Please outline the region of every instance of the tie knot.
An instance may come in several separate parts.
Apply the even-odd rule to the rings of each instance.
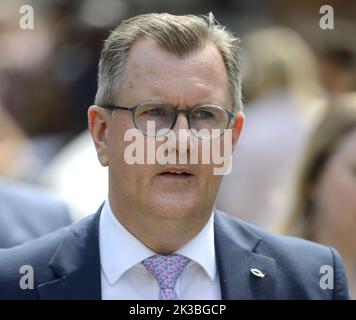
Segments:
[[[190,259],[184,256],[177,254],[173,254],[167,256],[155,255],[146,259],[141,262],[151,274],[152,274],[159,284],[161,290],[169,288],[170,289],[174,289],[178,278],[182,273],[184,269],[187,265],[189,263]]]

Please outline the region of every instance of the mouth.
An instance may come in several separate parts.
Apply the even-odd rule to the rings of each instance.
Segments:
[[[187,179],[193,177],[193,175],[192,171],[188,168],[175,167],[165,168],[162,172],[161,171],[158,175],[158,176],[171,179]]]

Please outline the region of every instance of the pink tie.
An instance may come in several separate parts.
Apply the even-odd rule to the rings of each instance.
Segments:
[[[160,288],[159,300],[177,300],[178,298],[177,294],[175,290],[175,286],[178,278],[182,273],[184,269],[187,265],[191,259],[178,254],[174,254],[166,256],[155,255],[146,259],[141,262],[146,268],[154,277],[159,284]]]

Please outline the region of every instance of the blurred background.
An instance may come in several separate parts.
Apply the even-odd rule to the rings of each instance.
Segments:
[[[157,12],[205,14],[212,11],[218,21],[236,33],[241,39],[243,63],[242,68],[244,105],[246,117],[246,124],[233,157],[233,172],[224,178],[217,200],[217,208],[269,230],[293,234],[292,229],[304,218],[295,216],[296,211],[309,217],[312,204],[314,212],[344,219],[346,215],[350,233],[356,233],[356,153],[356,139],[350,139],[356,123],[348,123],[331,145],[314,164],[318,172],[306,171],[307,159],[312,151],[319,152],[318,143],[311,142],[326,119],[338,117],[329,113],[345,106],[338,99],[347,95],[346,105],[354,105],[356,97],[350,94],[356,90],[356,1],[348,0],[328,1],[334,12],[334,29],[324,30],[318,25],[323,15],[319,11],[325,1],[313,0],[283,1],[279,0],[262,1],[256,0],[100,0],[38,0],[34,1],[0,0],[0,179],[34,185],[58,195],[68,203],[73,221],[96,211],[107,195],[106,170],[100,166],[87,131],[87,109],[92,104],[96,91],[97,66],[103,41],[122,20],[141,13]],[[319,205],[322,191],[317,188],[319,179],[327,179],[327,169],[345,141],[349,141],[349,152],[338,166],[349,166],[343,172],[345,181],[326,195],[338,198],[346,194],[347,209],[329,201],[331,208]],[[299,233],[298,235],[335,246],[347,257],[349,273],[356,274],[356,255],[343,248],[352,244],[340,244],[330,239]],[[19,27],[20,7],[25,4],[32,5],[34,12],[34,30],[23,30]],[[343,119],[352,119],[356,110],[351,108]],[[308,174],[313,176],[301,187],[299,181]],[[300,187],[304,192],[304,204],[295,200],[300,196]],[[334,183],[339,176],[333,170],[330,180]]]

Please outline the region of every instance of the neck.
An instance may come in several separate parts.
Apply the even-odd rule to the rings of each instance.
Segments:
[[[195,237],[204,227],[207,223],[211,215],[213,208],[209,208],[201,212],[191,212],[183,217],[179,218],[163,217],[151,214],[145,210],[140,211],[136,208],[131,210],[128,210],[122,206],[118,206],[116,201],[110,201],[110,205],[114,215],[124,227],[146,246],[158,254],[165,255],[171,254],[181,248]]]

